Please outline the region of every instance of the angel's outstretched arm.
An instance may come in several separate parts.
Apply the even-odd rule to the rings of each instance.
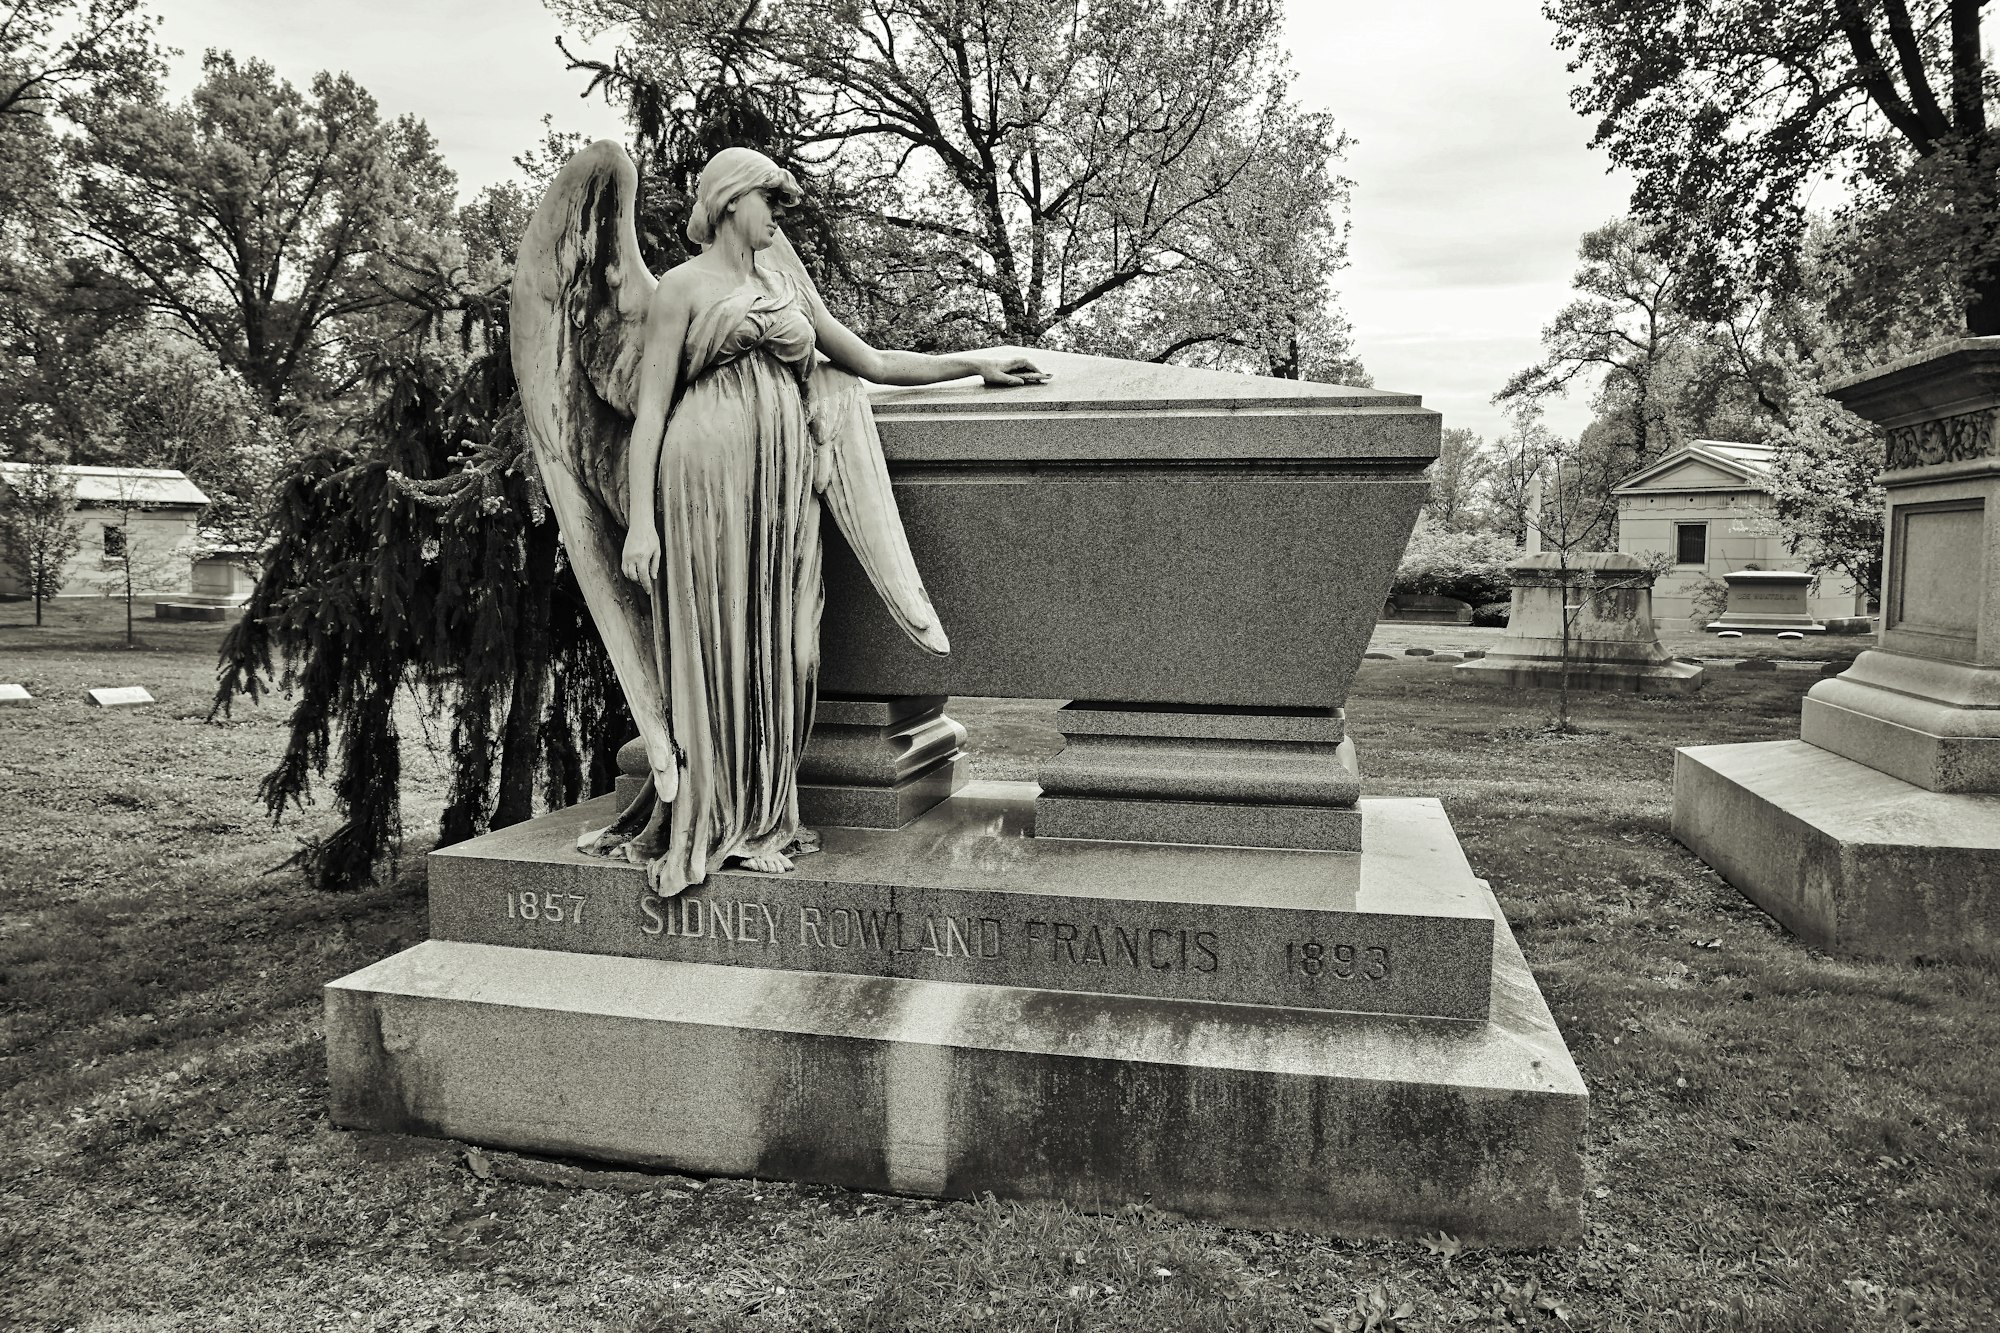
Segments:
[[[670,279],[660,283],[651,300],[646,318],[637,411],[627,456],[628,528],[620,565],[626,577],[649,584],[658,576],[660,553],[658,526],[657,473],[669,407],[674,399],[681,356],[690,316],[688,299],[681,284]]]
[[[977,375],[993,387],[1042,382],[1049,377],[1023,355],[1002,356],[962,353],[941,356],[873,348],[831,315],[816,291],[807,293],[812,306],[817,347],[837,366],[861,378],[883,385],[912,386],[937,383]]]

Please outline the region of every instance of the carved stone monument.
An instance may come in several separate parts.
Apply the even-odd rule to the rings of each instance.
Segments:
[[[1835,398],[1886,429],[1886,548],[1880,645],[1807,694],[1798,741],[1688,748],[1677,752],[1673,824],[1675,835],[1754,901],[1807,941],[1842,952],[1899,957],[2000,948],[2000,528],[1990,517],[2000,506],[2000,339],[1979,337],[1909,358],[1833,388]]]
[[[1749,633],[1777,633],[1787,631],[1824,634],[1829,626],[1813,617],[1808,600],[1816,576],[1802,571],[1748,569],[1726,572],[1723,577],[1728,589],[1724,613],[1704,628],[1713,632],[1732,630]]]
[[[878,425],[913,550],[954,643],[949,659],[914,652],[838,546],[829,555],[824,676],[840,729],[890,728],[954,693],[1066,699],[1067,748],[1036,784],[969,782],[900,828],[836,824],[788,876],[728,868],[676,898],[652,894],[642,869],[576,852],[576,834],[607,818],[608,797],[433,854],[430,941],[328,987],[329,1051],[337,1122],[706,1173],[770,1176],[930,1194],[1060,1198],[1091,1206],[1134,1200],[1234,1224],[1541,1244],[1577,1234],[1585,1089],[1489,890],[1470,870],[1436,801],[1360,798],[1341,706],[1421,498],[1438,422],[1410,396],[1037,352],[1051,383],[999,396],[959,387],[877,393]],[[865,787],[907,792],[884,762]]]
[[[1673,660],[1659,643],[1651,612],[1652,573],[1633,555],[1614,552],[1571,552],[1567,556],[1542,550],[1508,565],[1513,585],[1510,619],[1499,641],[1481,658],[1453,668],[1461,683],[1519,688],[1558,688],[1567,652],[1570,689],[1685,694],[1701,687],[1702,667]],[[1564,617],[1570,618],[1566,644]]]
[[[742,799],[738,766],[712,760],[742,729],[690,727],[688,674],[734,689],[737,659],[702,636],[763,599],[753,582],[740,603],[668,582],[733,557],[722,538],[655,563],[654,543],[626,534],[622,581],[591,602],[601,631],[627,635],[618,670],[642,727],[630,789],[432,854],[430,940],[327,986],[328,1052],[336,1123],[670,1168],[962,1197],[984,1192],[1101,1207],[1136,1202],[1242,1225],[1544,1245],[1579,1233],[1586,1091],[1488,886],[1473,874],[1435,800],[1362,800],[1343,703],[1424,494],[1440,423],[1410,395],[1005,348],[968,357],[881,361],[911,386],[937,380],[940,363],[999,382],[1053,372],[1001,394],[966,383],[857,393],[799,366],[811,437],[792,430],[785,380],[763,383],[781,474],[809,437],[830,471],[824,532],[786,530],[804,551],[826,541],[817,713],[771,673],[748,680],[778,699],[747,731],[815,716],[789,771],[767,746],[743,752],[819,829],[801,828],[771,801],[762,842],[687,836],[687,820]],[[1065,748],[1032,783],[967,782],[951,695],[1060,699]],[[528,367],[567,387],[539,429],[575,410],[599,449],[623,448],[615,408],[585,398],[587,367],[614,386],[625,360],[584,346]],[[805,338],[803,288],[752,278],[738,344],[783,359]],[[661,544],[717,507],[686,503],[676,471],[742,444],[722,415],[674,461],[681,406],[665,422]],[[588,201],[556,256],[616,233],[604,205],[631,181],[601,157],[550,197]],[[588,476],[596,501],[563,511],[565,542],[605,576],[620,490]],[[614,325],[593,303],[635,275],[584,266],[577,329]],[[778,562],[773,595],[813,609],[818,565]],[[822,345],[863,365],[873,353],[815,312]],[[684,601],[698,613],[670,635],[640,633]],[[632,449],[660,425],[639,385]],[[792,635],[807,619],[751,617],[755,635]],[[780,666],[811,662],[802,633],[781,643]],[[596,856],[609,820],[632,858]],[[542,458],[544,474],[571,466],[559,448]]]

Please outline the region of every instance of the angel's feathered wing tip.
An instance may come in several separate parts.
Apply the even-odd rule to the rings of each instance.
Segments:
[[[814,431],[828,454],[828,475],[824,495],[826,506],[887,609],[912,642],[933,655],[948,655],[951,645],[920,577],[897,507],[865,388],[852,376],[825,364],[814,371],[811,393]]]

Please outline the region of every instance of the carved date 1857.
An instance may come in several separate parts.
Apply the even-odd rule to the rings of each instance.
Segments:
[[[579,927],[587,899],[581,895],[548,893],[538,894],[531,889],[517,892],[508,892],[505,896],[508,918],[550,925],[568,924]]]

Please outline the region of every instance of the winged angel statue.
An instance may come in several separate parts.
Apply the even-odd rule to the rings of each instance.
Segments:
[[[873,349],[831,316],[778,222],[801,198],[795,178],[759,152],[723,149],[702,170],[686,234],[703,252],[655,279],[641,261],[635,225],[636,169],[621,145],[604,140],[576,154],[557,175],[522,240],[512,292],[512,355],[533,450],[575,572],[641,733],[651,776],[609,827],[584,835],[579,848],[644,862],[654,891],[672,896],[729,863],[780,873],[818,841],[798,820],[797,775],[814,708],[822,604],[820,503],[823,499],[897,623],[924,650],[945,655],[949,643],[916,569],[896,507],[862,379],[913,386],[977,375],[992,386],[1045,379],[1026,358],[975,354],[938,356]]]

